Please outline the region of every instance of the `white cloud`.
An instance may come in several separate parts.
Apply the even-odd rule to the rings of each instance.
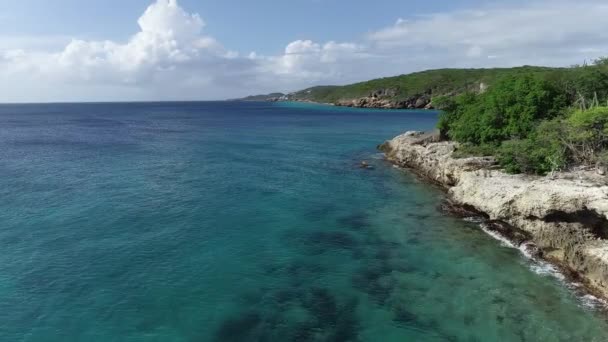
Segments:
[[[559,0],[533,0],[524,5],[514,6],[487,7],[475,10],[466,10],[447,13],[440,13],[417,17],[410,20],[399,20],[392,26],[369,34],[368,39],[372,45],[379,49],[392,50],[407,49],[439,51],[454,59],[460,55],[471,58],[510,58],[513,65],[522,62],[533,64],[554,64],[582,62],[580,51],[596,51],[594,55],[607,52],[608,28],[608,5],[605,1],[585,0],[575,2]]]
[[[438,67],[481,67],[529,64],[566,65],[608,54],[608,4],[598,0],[580,0],[575,3],[558,0],[534,0],[520,6],[506,5],[427,15],[398,20],[392,25],[370,33],[358,42],[316,42],[309,40],[297,40],[287,44],[282,55],[266,56],[253,52],[243,55],[228,49],[204,31],[205,23],[201,15],[188,13],[174,0],[155,0],[138,20],[139,30],[124,42],[75,39],[63,44],[65,37],[59,37],[43,47],[43,38],[22,38],[20,47],[17,38],[0,37],[0,101],[57,100],[113,100],[204,99],[228,97],[260,92],[294,90],[315,84],[344,83]],[[584,13],[583,17],[571,14]]]
[[[253,55],[261,64],[261,71],[273,74],[282,75],[290,81],[304,80],[305,81],[321,81],[329,79],[339,79],[340,73],[343,69],[338,62],[349,63],[361,58],[364,54],[364,47],[358,45],[353,43],[337,43],[333,41],[328,42],[322,45],[309,40],[298,40],[288,44],[283,55],[267,57],[261,57]]]
[[[56,53],[30,52],[19,49],[8,50],[3,53],[4,58],[0,64],[0,73],[23,77],[26,82],[28,77],[36,78],[36,83],[42,82],[51,85],[107,86],[116,85],[118,89],[127,86],[138,88],[152,88],[162,86],[159,82],[168,82],[167,75],[175,72],[176,80],[189,85],[204,83],[210,80],[203,75],[185,75],[186,69],[204,72],[204,64],[235,57],[234,53],[226,50],[211,37],[205,36],[202,32],[205,23],[198,14],[189,14],[179,7],[176,0],[156,0],[138,20],[140,31],[135,34],[124,44],[111,41],[90,41],[74,39],[61,51]],[[102,94],[101,96],[120,98],[120,92],[116,94]],[[151,93],[159,94],[155,88]]]

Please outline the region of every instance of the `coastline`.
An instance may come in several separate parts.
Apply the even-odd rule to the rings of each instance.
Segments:
[[[262,100],[231,100],[229,101],[276,102],[283,102],[306,103],[340,107],[359,108],[376,109],[391,110],[432,110],[436,109],[432,102],[431,94],[423,94],[411,97],[404,100],[397,100],[393,98],[394,94],[387,94],[386,91],[379,91],[364,97],[349,99],[343,99],[333,102],[321,102],[315,101],[305,98],[297,98],[289,97],[283,98],[279,97],[275,97]]]
[[[507,240],[530,258],[554,265],[576,290],[601,299],[605,303],[608,297],[608,184],[592,171],[565,172],[546,177],[506,174],[497,167],[492,157],[453,158],[452,154],[458,147],[457,143],[439,141],[438,134],[418,132],[407,132],[379,146],[388,161],[401,168],[407,169],[446,191],[446,200],[442,207],[443,211],[467,220],[478,220],[484,230],[497,238]]]

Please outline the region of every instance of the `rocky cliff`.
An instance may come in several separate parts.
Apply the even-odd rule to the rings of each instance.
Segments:
[[[591,289],[608,299],[608,186],[605,179],[592,171],[567,172],[545,177],[506,174],[497,168],[492,158],[474,158],[456,159],[451,156],[458,146],[455,142],[439,142],[435,135],[418,132],[408,132],[391,140],[380,146],[390,160],[397,165],[408,168],[446,188],[451,206],[476,212],[484,216],[496,229],[519,245],[524,244],[537,256],[553,262],[571,271],[571,275],[578,277]]]
[[[431,93],[419,94],[408,98],[404,100],[400,100],[394,99],[398,91],[394,89],[382,89],[374,92],[365,97],[355,99],[339,100],[334,104],[338,106],[365,108],[390,109],[433,109],[432,98]]]

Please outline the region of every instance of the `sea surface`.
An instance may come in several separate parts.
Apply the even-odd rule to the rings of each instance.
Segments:
[[[0,341],[84,341],[88,342],[143,341],[608,341],[607,316],[598,309],[598,302],[580,295],[551,266],[528,259],[517,249],[486,234],[478,224],[446,216],[437,209],[445,194],[387,163],[375,149],[378,144],[405,131],[431,129],[436,123],[437,113],[425,111],[381,111],[298,104],[208,102],[200,103],[66,104],[0,105]],[[361,160],[368,161],[375,169],[360,169]]]

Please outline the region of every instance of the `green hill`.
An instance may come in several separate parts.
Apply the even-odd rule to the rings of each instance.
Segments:
[[[227,100],[230,101],[277,101],[283,98],[284,98],[285,94],[277,92],[277,93],[264,94],[258,95],[253,95],[242,98]]]
[[[258,101],[303,101],[333,104],[343,106],[370,108],[401,109],[428,108],[443,109],[445,100],[466,93],[478,94],[483,93],[501,80],[507,78],[518,78],[525,75],[531,75],[545,80],[561,88],[572,97],[580,94],[589,97],[596,91],[603,97],[604,92],[608,91],[608,84],[604,84],[604,79],[600,72],[600,65],[584,65],[560,68],[529,66],[508,68],[468,69],[441,69],[424,71],[392,77],[383,78],[342,86],[317,86],[298,91],[285,95],[281,93],[252,96],[239,100]]]
[[[375,94],[382,98],[394,101],[405,101],[413,97],[419,97],[423,95],[434,96],[459,94],[468,91],[476,91],[493,83],[498,79],[506,75],[534,73],[547,74],[562,72],[567,69],[525,66],[514,68],[475,69],[442,69],[426,71],[392,77],[376,79],[344,86],[318,86],[299,91],[288,95],[290,100],[303,101],[310,101],[326,103],[335,103],[367,97],[371,97]]]

